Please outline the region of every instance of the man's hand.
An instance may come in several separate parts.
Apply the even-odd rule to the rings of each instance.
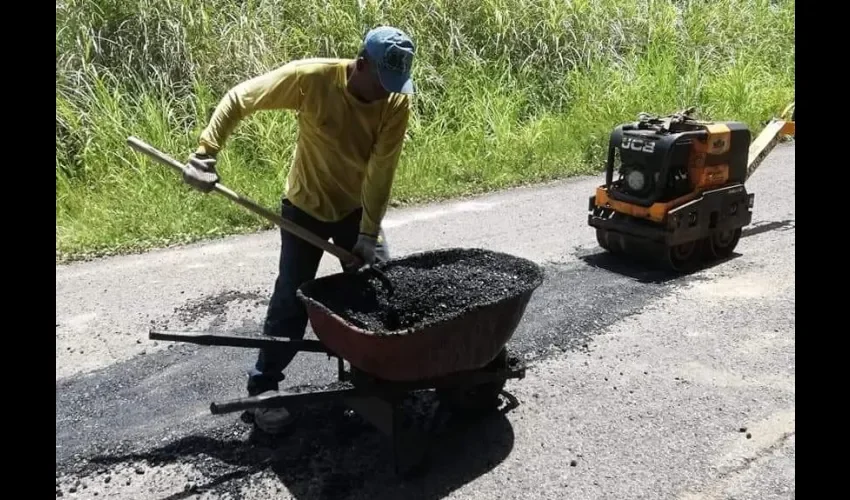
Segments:
[[[216,183],[220,180],[216,170],[216,158],[211,156],[193,154],[190,155],[189,160],[184,169],[183,178],[186,183],[202,192],[207,193],[211,191]]]
[[[375,263],[376,253],[377,238],[361,233],[358,237],[357,241],[352,251],[353,254],[363,260],[364,264],[369,266]]]

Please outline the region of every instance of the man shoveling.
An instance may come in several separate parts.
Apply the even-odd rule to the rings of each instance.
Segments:
[[[184,181],[203,192],[209,192],[219,179],[215,166],[217,155],[240,120],[259,110],[291,110],[296,112],[299,131],[294,158],[281,208],[281,216],[353,253],[367,264],[390,258],[381,224],[388,202],[408,123],[413,86],[410,74],[415,49],[410,37],[394,27],[378,27],[367,33],[359,54],[353,59],[312,58],[293,61],[262,75],[241,83],[230,90],[218,105],[185,169]],[[305,309],[296,296],[297,287],[315,277],[323,251],[282,229],[279,268],[263,329],[265,335],[303,339],[308,319]],[[296,354],[291,349],[261,349],[256,363],[249,372],[248,393],[254,395],[277,390],[285,369]],[[260,430],[277,434],[291,419],[286,408],[251,410],[248,415]]]

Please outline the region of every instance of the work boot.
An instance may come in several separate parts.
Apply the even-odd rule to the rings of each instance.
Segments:
[[[268,434],[278,434],[285,430],[294,421],[289,411],[282,407],[280,408],[253,408],[246,411],[242,415],[242,420],[248,423],[252,423],[259,429]]]
[[[293,421],[291,414],[284,408],[259,408],[251,410],[254,424],[257,428],[268,434],[272,435],[281,433],[286,430]]]

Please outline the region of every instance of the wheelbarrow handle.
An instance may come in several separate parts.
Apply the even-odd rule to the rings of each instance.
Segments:
[[[358,257],[342,248],[323,239],[311,232],[296,224],[284,219],[279,215],[228,188],[220,183],[215,183],[213,190],[254,213],[266,219],[287,231],[315,246],[335,256],[348,265],[359,267],[364,263]],[[182,175],[185,169],[184,165],[150,145],[135,137],[131,136],[127,140],[129,146],[164,165],[172,168]]]

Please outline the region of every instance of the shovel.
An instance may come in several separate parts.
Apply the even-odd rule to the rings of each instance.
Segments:
[[[377,277],[387,289],[391,296],[394,291],[393,285],[383,272],[371,266],[364,266],[364,262],[360,258],[348,251],[321,238],[315,234],[300,226],[259,205],[253,201],[233,191],[220,183],[216,183],[213,187],[214,191],[275,224],[290,233],[340,259],[345,267],[358,269],[359,271],[368,272]],[[184,165],[137,138],[131,136],[126,140],[131,148],[146,155],[160,163],[170,167],[182,174],[184,170]]]

